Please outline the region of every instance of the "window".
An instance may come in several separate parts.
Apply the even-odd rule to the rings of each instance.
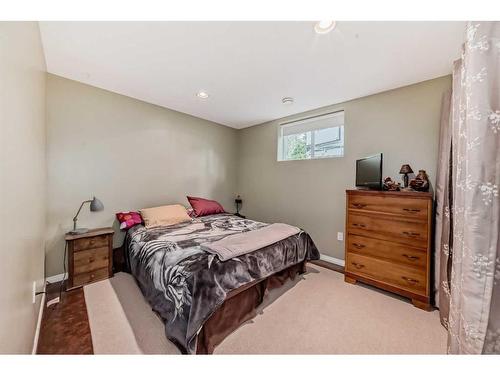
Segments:
[[[344,111],[336,112],[295,121],[282,124],[279,129],[278,144],[278,161],[309,159],[325,158],[332,157],[343,157],[344,153]]]

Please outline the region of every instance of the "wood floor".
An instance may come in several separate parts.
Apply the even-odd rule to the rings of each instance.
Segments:
[[[63,291],[61,295],[61,301],[48,307],[44,307],[38,345],[37,350],[37,354],[93,354],[93,349],[90,329],[84,295],[83,288],[78,288],[68,292]],[[47,286],[46,293],[47,291],[46,301],[59,296],[60,287],[60,283],[54,283]],[[328,262],[319,260],[312,262],[318,265],[339,272],[343,272],[343,267],[338,266]]]
[[[62,292],[60,302],[44,308],[37,351],[37,354],[93,354],[92,340],[84,296],[83,287],[66,292]],[[47,292],[46,301],[59,296],[60,283],[56,283],[47,285],[46,294]]]
[[[313,260],[315,261],[311,261],[311,263],[321,266],[321,267],[329,269],[337,272],[344,273],[344,267],[322,260]]]

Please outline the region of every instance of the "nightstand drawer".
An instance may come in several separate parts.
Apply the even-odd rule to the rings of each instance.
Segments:
[[[88,272],[102,268],[107,268],[109,264],[109,247],[103,247],[95,249],[80,251],[74,254],[74,273],[75,275]]]
[[[92,282],[105,279],[109,277],[109,273],[108,268],[102,268],[93,271],[76,275],[74,275],[73,281],[73,285],[74,287],[83,285]]]
[[[81,238],[74,241],[74,248],[73,248],[75,252],[85,250],[96,248],[104,247],[108,246],[108,240],[109,236],[107,235],[99,235],[101,236],[97,236],[85,238]]]

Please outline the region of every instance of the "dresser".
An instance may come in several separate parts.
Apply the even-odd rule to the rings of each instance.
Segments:
[[[77,288],[86,284],[112,277],[113,273],[112,241],[114,230],[111,228],[97,228],[83,234],[67,234],[65,238],[67,244],[68,258],[68,276],[67,289]]]
[[[430,299],[431,288],[430,279],[432,209],[432,194],[421,192],[400,192],[357,190],[346,190],[346,231],[345,254],[345,281],[353,284],[358,281],[411,298],[413,305],[426,310],[431,310]]]

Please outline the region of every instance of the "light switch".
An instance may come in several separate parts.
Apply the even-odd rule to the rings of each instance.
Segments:
[[[337,235],[337,239],[338,241],[342,241],[344,240],[344,236],[343,232],[338,232]]]

